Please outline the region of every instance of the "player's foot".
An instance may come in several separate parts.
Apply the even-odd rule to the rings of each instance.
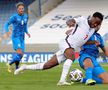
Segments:
[[[95,85],[96,83],[96,81],[92,79],[88,79],[85,84],[88,85]]]
[[[12,71],[12,69],[10,64],[8,63],[6,64],[7,68],[7,70],[10,74]]]
[[[66,82],[59,82],[58,81],[57,86],[70,86],[72,84],[70,83],[69,83],[65,81]]]
[[[16,75],[20,73],[21,71],[25,70],[26,65],[25,64],[19,67],[19,68],[15,70],[14,75]]]

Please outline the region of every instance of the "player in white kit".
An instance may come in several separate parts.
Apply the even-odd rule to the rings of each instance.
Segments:
[[[72,63],[74,62],[75,58],[75,49],[80,47],[84,44],[86,43],[86,42],[91,36],[95,31],[95,29],[99,24],[100,26],[103,20],[103,15],[99,12],[95,12],[91,18],[89,19],[82,17],[74,18],[70,20],[69,20],[66,22],[69,27],[74,27],[73,30],[69,31],[66,38],[60,41],[59,46],[59,51],[56,53],[54,55],[49,61],[45,63],[41,63],[29,65],[22,65],[19,69],[15,70],[14,74],[18,74],[20,71],[25,70],[44,70],[49,69],[57,65],[58,65],[64,61],[65,61],[63,65],[63,68],[60,80],[57,85],[71,85],[70,83],[66,82],[66,77],[70,69]]]

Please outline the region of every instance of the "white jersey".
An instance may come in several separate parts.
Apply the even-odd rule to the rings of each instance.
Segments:
[[[63,48],[65,49],[70,47],[75,49],[82,46],[82,44],[83,46],[92,35],[95,31],[95,29],[91,28],[90,27],[88,24],[88,19],[83,17],[78,17],[80,18],[75,18],[76,24],[76,25],[73,30],[71,34],[66,37],[65,39],[60,42],[60,49],[64,49]],[[67,44],[62,44],[65,43]]]
[[[77,17],[79,18],[74,18],[76,22],[76,25],[72,31],[71,34],[67,35],[68,36],[64,39],[60,41],[59,45],[59,49],[60,49],[59,53],[57,53],[58,56],[57,57],[61,56],[67,48],[72,48],[76,49],[79,48],[86,43],[88,39],[92,36],[95,31],[95,29],[91,28],[90,27],[88,23],[88,19],[83,17]],[[62,57],[64,57],[63,55]],[[59,58],[58,59],[59,61]]]

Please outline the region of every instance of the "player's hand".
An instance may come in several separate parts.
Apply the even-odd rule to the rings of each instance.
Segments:
[[[69,26],[69,28],[72,27],[74,27],[76,23],[74,19],[71,19],[66,22],[67,26]]]
[[[99,41],[95,41],[96,46],[99,46],[100,44],[100,42]]]
[[[30,38],[32,36],[29,34],[26,35]]]
[[[72,33],[72,28],[71,30],[67,30],[65,33],[66,35],[70,35],[71,31]]]
[[[6,35],[8,37],[10,37],[10,32],[7,32]]]

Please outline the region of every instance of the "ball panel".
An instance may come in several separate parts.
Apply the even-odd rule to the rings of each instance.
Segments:
[[[69,74],[71,81],[75,82],[80,81],[83,77],[82,71],[78,69],[74,69],[69,73],[71,74]]]

